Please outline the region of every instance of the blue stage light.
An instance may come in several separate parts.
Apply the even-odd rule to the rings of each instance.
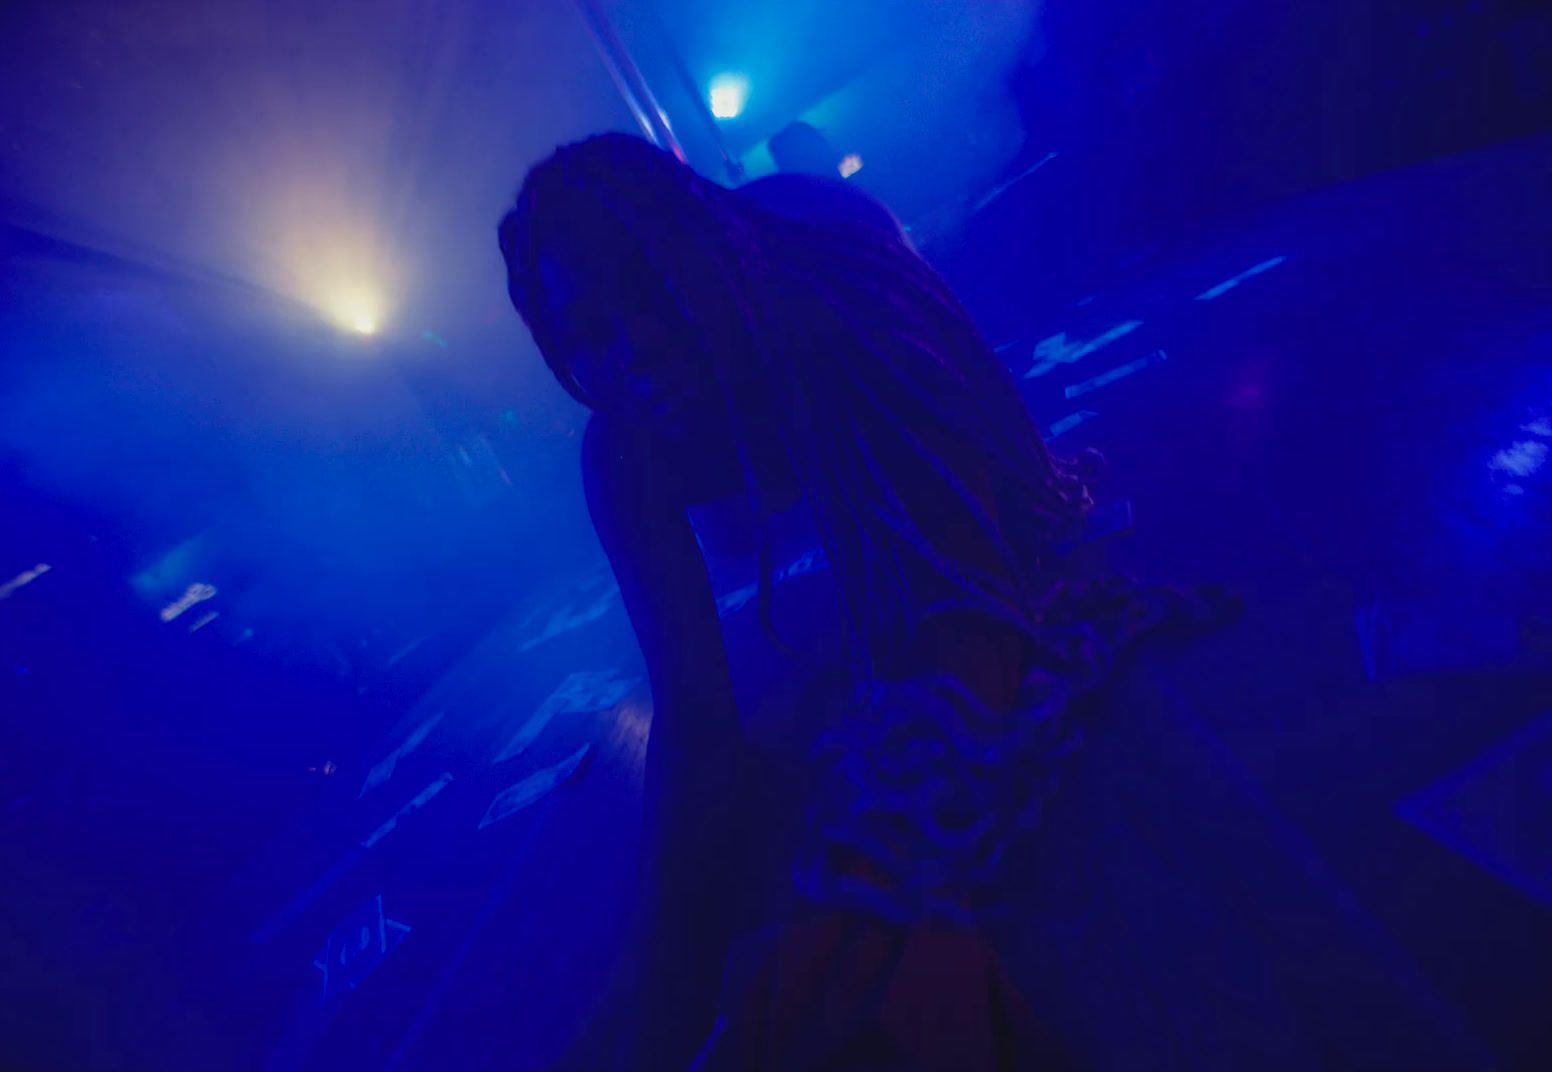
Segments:
[[[726,120],[733,119],[743,112],[749,95],[750,85],[746,76],[733,73],[723,73],[712,79],[709,89],[709,99],[712,113],[717,119]]]

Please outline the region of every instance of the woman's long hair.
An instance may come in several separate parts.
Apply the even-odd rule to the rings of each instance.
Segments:
[[[810,225],[774,217],[637,138],[606,134],[563,149],[531,171],[499,231],[513,297],[556,377],[584,402],[544,294],[539,262],[552,243],[591,242],[600,258],[638,263],[666,285],[678,315],[700,335],[709,377],[745,463],[750,494],[766,507],[753,459],[757,437],[784,454],[812,509],[839,585],[863,679],[893,676],[910,630],[926,610],[905,560],[913,556],[953,583],[966,602],[1024,622],[1047,588],[1051,549],[1080,527],[1091,501],[1079,473],[1051,456],[1005,369],[937,273],[903,243],[866,226]],[[945,551],[943,533],[953,530],[960,546],[968,525],[999,553],[1001,569],[975,570]],[[918,517],[922,482],[935,483],[950,494],[931,501],[953,503],[952,516]],[[769,568],[762,577],[762,603],[769,606]]]
[[[766,520],[774,512],[761,465],[774,454],[791,471],[810,507],[841,595],[858,691],[848,713],[816,740],[809,844],[796,866],[799,889],[816,902],[860,906],[894,919],[975,918],[999,902],[1004,860],[1018,832],[1034,824],[1077,734],[1073,711],[1120,651],[1143,634],[1220,619],[1225,605],[1194,592],[1142,586],[1122,578],[1067,578],[1055,567],[1059,546],[1080,529],[1092,501],[1079,473],[1050,454],[1006,371],[939,276],[898,237],[862,222],[806,225],[769,214],[635,138],[605,135],[562,150],[532,170],[499,232],[512,294],[557,378],[587,403],[543,288],[542,257],[562,243],[589,243],[610,270],[645,273],[640,289],[668,307],[640,309],[689,325],[693,381],[714,386],[700,396],[708,424],[731,429],[752,499]],[[1027,645],[1016,711],[991,711],[963,681],[911,662],[914,631],[940,611],[965,608],[1003,623]],[[761,563],[761,616],[770,630],[771,566],[768,539]]]

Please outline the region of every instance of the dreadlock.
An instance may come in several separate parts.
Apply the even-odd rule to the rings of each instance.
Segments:
[[[1121,648],[1146,631],[1219,615],[1191,594],[1112,578],[1087,581],[1060,578],[1054,550],[1081,528],[1092,501],[1079,471],[1050,454],[1009,375],[939,275],[903,242],[867,225],[809,225],[775,217],[636,138],[607,134],[563,149],[531,171],[499,230],[513,297],[557,379],[584,403],[594,404],[574,373],[542,286],[541,256],[561,243],[594,242],[600,256],[631,264],[666,285],[670,313],[695,327],[705,368],[695,370],[736,441],[747,490],[764,525],[775,512],[756,460],[775,453],[798,481],[837,581],[859,687],[854,713],[815,742],[820,776],[810,816],[814,842],[799,867],[800,887],[813,896],[861,903],[891,916],[961,915],[996,895],[998,868],[1015,831],[1031,823],[1073,738],[1069,711]],[[1019,711],[989,712],[963,684],[906,664],[915,632],[936,613],[965,608],[1005,624],[1027,641]],[[759,578],[762,621],[771,630],[771,559],[767,529]],[[861,884],[841,860],[866,859],[874,878]],[[961,550],[976,539],[987,553],[967,557]]]
[[[538,266],[548,243],[576,239],[560,229],[579,217],[607,221],[594,235],[627,242],[668,285],[679,312],[705,334],[713,379],[739,439],[749,491],[762,517],[769,516],[747,447],[755,436],[774,436],[812,506],[826,553],[835,565],[862,672],[888,676],[901,641],[923,612],[903,557],[914,554],[960,588],[968,600],[995,605],[1005,617],[1023,618],[1042,592],[1050,548],[1080,525],[1091,501],[1079,473],[1051,456],[1002,365],[938,275],[905,245],[864,227],[813,227],[771,217],[637,138],[606,134],[562,150],[532,170],[500,230],[515,299],[557,379],[588,402],[554,336]],[[931,519],[975,526],[1002,554],[1001,576],[969,575],[936,545],[923,518],[912,515],[906,480],[935,479],[955,495],[962,517]],[[963,479],[964,458],[986,473],[995,498],[988,504]],[[762,606],[769,608],[769,568],[761,576]]]

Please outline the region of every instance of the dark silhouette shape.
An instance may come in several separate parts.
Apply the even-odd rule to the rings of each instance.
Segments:
[[[754,1068],[766,1046],[774,1067],[858,1067],[903,1049],[961,1069],[1023,1068],[1049,1051],[978,927],[998,898],[1006,848],[1031,821],[1070,738],[1072,699],[1096,682],[1120,645],[1164,623],[1201,615],[1189,596],[1063,576],[1059,545],[1081,532],[1091,501],[1081,473],[1050,455],[1005,370],[937,275],[891,229],[844,211],[805,221],[708,182],[641,140],[606,135],[566,148],[533,169],[499,231],[512,295],[557,379],[594,411],[583,448],[588,500],[649,668],[655,709],[647,765],[647,853],[641,962],[631,984],[642,1006],[631,1067],[684,1067],[715,1022],[704,1068]],[[711,505],[758,550],[758,610],[765,642],[795,678],[817,663],[829,669],[804,680],[784,748],[757,747],[746,734],[713,589],[688,510]],[[773,533],[795,515],[830,566],[798,634],[777,628]],[[773,857],[793,888],[774,918],[756,890]],[[956,1028],[930,1030],[917,1013],[931,1008]],[[723,963],[729,971],[720,1020],[713,1015]]]
[[[779,172],[786,173],[837,176],[840,157],[824,134],[817,128],[805,122],[795,120],[769,139],[769,149]]]

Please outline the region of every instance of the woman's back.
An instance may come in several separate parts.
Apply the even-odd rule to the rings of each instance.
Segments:
[[[805,748],[860,685],[849,665],[842,599],[814,517],[814,505],[785,482],[751,497],[741,488],[725,488],[722,495],[686,505],[713,588],[739,706],[747,730],[758,740]],[[964,518],[964,503],[923,479],[903,476],[908,512],[923,520],[921,531],[936,560],[906,552],[901,564],[921,609],[904,636],[908,648],[889,659],[918,676],[950,677],[962,683],[991,710],[1006,713],[1016,704],[1027,646],[1022,632],[1008,622],[1018,609],[965,598],[964,590],[942,574],[945,561],[958,573],[996,574],[1006,569],[981,529]],[[993,515],[997,505],[988,480],[982,477],[976,500]],[[753,504],[758,500],[783,504],[763,518]],[[769,570],[769,605],[762,611],[762,569]]]
[[[1053,643],[1043,617],[1054,588],[1047,557],[1089,505],[1081,480],[1049,455],[1009,376],[938,276],[893,233],[843,219],[810,223],[782,219],[700,179],[666,156],[629,139],[602,138],[565,150],[533,171],[501,232],[512,294],[561,383],[597,412],[584,451],[590,506],[649,666],[655,706],[648,756],[648,821],[654,1023],[692,1024],[703,1015],[717,967],[738,933],[767,935],[731,961],[721,1067],[744,1067],[773,1041],[786,1057],[763,1054],[759,1067],[861,1067],[903,1049],[941,1068],[1025,1067],[1013,997],[976,925],[1002,892],[998,871],[1064,747],[1071,696],[1089,685],[1104,659],[1093,646]],[[923,1039],[912,1004],[961,1019],[969,1035]],[[788,894],[751,913],[750,860]],[[1091,632],[1111,635],[1128,594],[1117,589]],[[1061,609],[1086,629],[1083,608],[1067,600]]]

